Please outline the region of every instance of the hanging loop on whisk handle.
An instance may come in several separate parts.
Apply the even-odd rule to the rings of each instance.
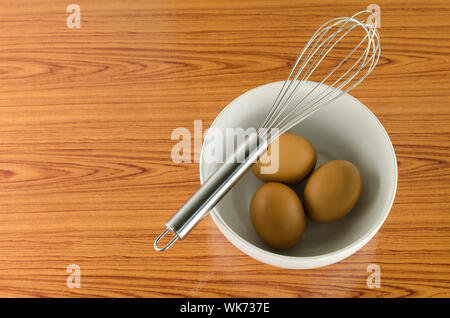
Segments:
[[[161,234],[155,242],[155,249],[159,251],[165,250],[173,244],[176,239],[183,239],[192,229],[223,197],[234,185],[266,151],[268,145],[266,139],[259,136],[255,131],[245,136],[244,142],[237,146],[237,148],[226,160],[204,183],[199,189],[181,208],[166,224],[166,228]],[[176,236],[165,247],[158,247],[159,240],[166,235],[169,231]]]

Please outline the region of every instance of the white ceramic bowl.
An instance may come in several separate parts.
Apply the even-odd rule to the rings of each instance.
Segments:
[[[305,136],[318,151],[318,161],[316,168],[329,160],[342,159],[350,161],[357,166],[361,174],[363,184],[361,196],[357,204],[350,213],[338,221],[324,224],[307,220],[305,233],[297,246],[284,251],[273,249],[262,241],[253,228],[249,214],[249,207],[251,199],[256,190],[261,186],[262,182],[249,172],[239,181],[211,212],[214,221],[219,229],[231,243],[248,255],[264,263],[282,268],[301,269],[317,268],[337,262],[349,256],[365,245],[378,231],[389,213],[395,197],[397,182],[397,166],[395,153],[388,135],[379,121],[369,109],[348,93],[317,112],[289,131]],[[221,129],[225,135],[225,129],[239,127],[245,128],[256,127],[266,115],[283,82],[275,82],[258,87],[240,96],[228,105],[217,117],[211,127]],[[220,165],[205,160],[205,150],[212,145],[211,131],[205,136],[200,162],[200,178],[202,183]],[[304,183],[297,186],[296,191],[301,195]],[[313,83],[307,83],[305,90]]]

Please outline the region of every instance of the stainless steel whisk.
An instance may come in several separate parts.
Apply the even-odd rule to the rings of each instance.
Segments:
[[[178,239],[183,239],[189,232],[222,198],[250,168],[252,164],[266,152],[269,144],[279,136],[290,129],[325,105],[329,104],[360,83],[370,74],[375,67],[380,57],[380,39],[378,31],[373,23],[369,24],[359,21],[357,16],[371,11],[364,10],[350,17],[342,17],[333,19],[320,26],[304,47],[290,73],[278,94],[258,133],[253,133],[246,136],[245,140],[205,182],[200,188],[166,224],[166,228],[155,241],[154,246],[157,251],[163,251],[167,249]],[[356,45],[349,48],[344,48],[345,53],[343,58],[337,62],[323,78],[321,82],[313,82],[312,88],[293,103],[294,99],[301,88],[331,51],[336,50],[336,45],[340,42],[354,30],[361,30],[362,36],[355,37],[361,40]],[[159,248],[158,243],[170,231],[175,236],[164,246]]]

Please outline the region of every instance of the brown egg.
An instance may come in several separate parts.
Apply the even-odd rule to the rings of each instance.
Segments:
[[[260,237],[269,245],[277,249],[286,249],[292,247],[300,241],[305,229],[305,217],[302,205],[300,200],[296,193],[286,185],[279,183],[270,182],[263,185],[256,191],[251,201],[250,208],[250,215],[253,226]]]
[[[298,183],[308,176],[315,166],[317,159],[317,155],[316,151],[310,142],[301,136],[293,133],[283,133],[278,139],[279,156],[276,156],[272,151],[272,147],[273,143],[269,145],[267,153],[262,156],[251,168],[256,177],[265,182],[271,181],[280,182],[288,184],[293,184]],[[274,171],[266,171],[271,167],[275,168],[278,165],[278,169]]]
[[[337,220],[346,215],[356,204],[360,196],[362,185],[361,175],[355,165],[348,161],[342,160],[334,160],[326,163],[318,168],[310,177],[305,186],[303,199],[306,213],[311,220],[319,222],[329,222]]]

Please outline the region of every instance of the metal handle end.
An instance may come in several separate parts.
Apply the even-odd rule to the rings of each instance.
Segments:
[[[178,238],[179,237],[175,235],[173,239],[167,244],[163,247],[158,247],[158,244],[161,239],[166,235],[169,230],[169,228],[166,228],[158,237],[155,241],[154,243],[154,247],[156,251],[164,251],[168,249]]]

